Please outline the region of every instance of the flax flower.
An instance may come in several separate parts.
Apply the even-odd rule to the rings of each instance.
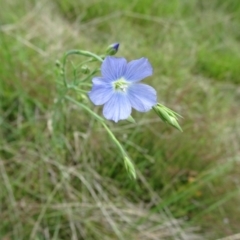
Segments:
[[[131,114],[132,108],[140,112],[148,112],[153,106],[157,104],[157,97],[155,89],[148,85],[140,83],[140,81],[147,77],[152,75],[153,71],[152,67],[147,58],[142,58],[128,62],[128,64],[126,58],[107,56],[102,63],[101,70],[102,77],[95,77],[92,79],[93,85],[89,95],[90,100],[96,105],[104,105],[103,110],[103,114],[106,119],[117,122],[120,120],[127,119]]]

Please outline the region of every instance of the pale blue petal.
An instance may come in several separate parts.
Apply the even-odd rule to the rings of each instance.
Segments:
[[[139,59],[131,61],[127,64],[126,71],[124,75],[124,78],[128,81],[135,82],[140,81],[145,78],[152,75],[153,71],[152,67],[147,58],[142,58],[140,59]]]
[[[104,60],[101,67],[101,72],[104,79],[111,82],[116,80],[122,77],[124,74],[126,70],[127,62],[125,58],[119,58],[115,57],[107,56]]]
[[[96,105],[101,105],[105,103],[111,98],[114,93],[114,90],[112,84],[108,82],[104,81],[104,79],[100,78],[95,78],[91,81],[93,81],[93,84],[92,89],[88,94],[91,101]]]
[[[102,77],[94,77],[92,80],[93,84],[97,85],[101,84],[99,85],[105,84],[110,82],[106,81],[107,80]]]
[[[132,107],[138,111],[141,112],[145,112],[150,110],[153,106],[157,104],[157,95],[155,89],[148,85],[144,84],[137,83],[130,85],[130,86],[128,90],[128,97]]]
[[[108,102],[104,105],[103,112],[104,117],[109,120],[113,120],[113,121],[117,122],[120,120],[127,119],[131,114],[131,105],[126,94],[124,93],[115,92],[115,93]]]

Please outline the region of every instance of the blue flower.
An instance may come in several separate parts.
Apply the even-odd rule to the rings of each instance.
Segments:
[[[148,85],[140,83],[139,82],[145,78],[152,75],[153,69],[147,58],[143,58],[131,61],[128,64],[125,58],[112,57],[108,56],[103,61],[101,68],[102,77],[94,77],[92,80],[93,84],[92,89],[89,93],[89,96],[92,102],[96,105],[104,105],[103,110],[103,114],[106,119],[117,122],[120,120],[127,119],[131,114],[132,108],[133,108],[140,112],[145,112],[150,110],[153,106],[157,104],[157,98],[155,89]]]

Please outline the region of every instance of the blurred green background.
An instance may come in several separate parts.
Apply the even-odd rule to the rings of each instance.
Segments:
[[[93,239],[190,239],[220,239],[240,232],[239,181],[240,123],[239,119],[240,87],[240,2],[236,0],[136,0],[88,0],[37,0],[10,0],[1,2],[0,27],[0,221],[0,239],[4,240]],[[65,51],[72,49],[85,49],[101,54],[107,46],[114,42],[120,42],[119,56],[123,56],[130,60],[146,56],[153,65],[155,75],[144,81],[157,88],[159,101],[184,116],[180,123],[184,132],[180,132],[166,125],[152,112],[145,114],[134,113],[137,124],[122,122],[118,124],[108,124],[132,157],[137,170],[138,178],[136,182],[130,180],[127,176],[117,149],[99,124],[85,112],[70,104],[55,109],[57,71],[54,65],[56,59],[60,59]],[[56,109],[59,113],[56,131],[52,132],[52,116]],[[75,57],[70,60],[76,64],[80,61]],[[91,106],[100,114],[101,108]],[[63,129],[63,118],[67,125]]]

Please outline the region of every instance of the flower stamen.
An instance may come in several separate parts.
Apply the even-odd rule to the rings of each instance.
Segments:
[[[126,92],[127,88],[128,88],[129,84],[125,79],[121,78],[117,80],[118,81],[113,82],[114,89],[117,91]]]

